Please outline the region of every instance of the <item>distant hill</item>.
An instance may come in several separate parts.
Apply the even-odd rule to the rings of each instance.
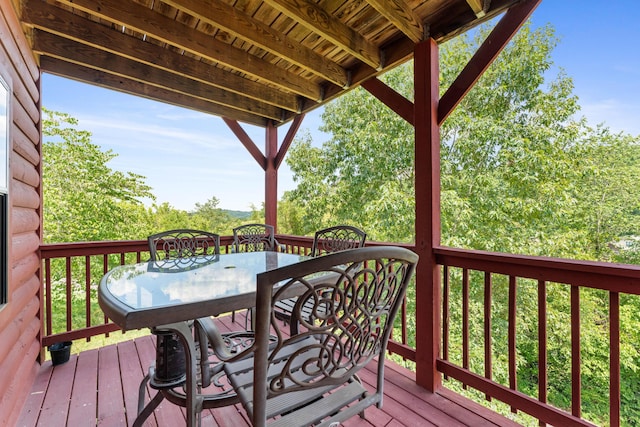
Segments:
[[[235,218],[242,219],[246,219],[250,218],[252,212],[248,211],[242,211],[230,210],[222,209],[223,212],[225,212],[231,216]]]

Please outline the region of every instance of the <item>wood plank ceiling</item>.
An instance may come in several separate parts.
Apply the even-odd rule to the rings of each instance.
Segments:
[[[13,0],[42,71],[260,126],[284,124],[298,114],[309,111],[381,73],[411,58],[415,44],[430,36],[440,43],[504,11],[519,0],[185,0]]]

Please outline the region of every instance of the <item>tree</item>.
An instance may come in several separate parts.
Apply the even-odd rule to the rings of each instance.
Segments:
[[[144,177],[130,172],[126,173],[113,170],[108,166],[108,162],[117,156],[111,150],[103,151],[96,145],[91,142],[91,133],[77,128],[77,120],[67,114],[43,109],[43,158],[42,163],[43,191],[44,243],[57,242],[94,241],[122,239],[141,239],[140,229],[145,230],[148,219],[141,198],[154,198],[149,186],[144,183]]]
[[[232,229],[236,221],[227,213],[218,207],[219,203],[219,199],[214,196],[204,203],[202,204],[196,203],[194,211],[191,216],[191,220],[194,228],[204,230],[215,230],[216,233],[223,235],[228,235],[232,234]]]
[[[621,235],[639,234],[635,200],[640,200],[640,187],[629,184],[640,179],[640,168],[635,161],[639,138],[612,134],[604,127],[593,129],[587,126],[585,119],[576,118],[580,108],[573,92],[573,81],[561,71],[550,82],[551,53],[557,42],[550,26],[534,30],[525,25],[441,127],[441,172],[442,240],[444,245],[516,253],[596,259],[611,259],[607,244]],[[285,195],[286,200],[304,208],[307,213],[303,226],[306,232],[338,222],[349,222],[367,229],[372,239],[405,242],[413,240],[414,209],[413,128],[362,89],[357,89],[326,106],[322,129],[333,137],[321,147],[316,147],[308,134],[294,141],[287,161],[299,186]],[[442,93],[451,84],[489,30],[484,27],[475,37],[461,36],[446,43],[440,51]],[[411,64],[405,64],[381,77],[386,83],[410,100],[413,92]],[[603,178],[622,174],[626,177],[607,190],[606,200],[594,200],[607,184]],[[593,212],[594,202],[599,207],[600,217]]]
[[[191,218],[188,212],[183,210],[177,209],[172,206],[167,202],[164,202],[159,205],[153,204],[149,211],[150,223],[148,235],[150,235],[161,231],[182,228],[191,228]]]

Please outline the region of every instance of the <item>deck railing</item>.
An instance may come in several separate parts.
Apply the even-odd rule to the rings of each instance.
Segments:
[[[582,359],[580,312],[590,308],[585,306],[583,296],[593,292],[607,293],[607,307],[598,307],[604,313],[601,326],[608,331],[609,390],[599,390],[606,400],[608,393],[609,426],[621,425],[621,327],[620,320],[621,298],[640,294],[640,267],[602,263],[501,254],[440,247],[435,249],[435,258],[442,271],[442,339],[437,368],[446,378],[459,380],[463,387],[479,390],[489,400],[493,399],[506,403],[514,412],[521,411],[552,425],[593,425],[581,417],[583,381],[582,374],[587,367]],[[146,240],[41,245],[41,254],[43,265],[43,305],[45,324],[43,347],[64,340],[89,339],[93,336],[119,330],[117,326],[106,319],[97,305],[96,291],[100,278],[110,269],[118,265],[143,261],[149,257]],[[556,366],[558,356],[568,357],[566,382],[570,380],[568,411],[562,410],[552,405],[555,396],[549,396],[549,366]],[[401,332],[389,344],[389,350],[407,360],[416,361],[414,339],[408,331],[416,311],[405,304],[400,315]],[[277,240],[289,253],[308,253],[311,246],[311,237],[279,235]],[[531,335],[538,350],[533,373],[531,361],[523,361],[519,346],[530,345]],[[557,329],[566,326],[569,345],[565,348],[552,341]],[[525,375],[528,380],[533,376],[537,385],[537,393],[523,387]],[[53,330],[53,316],[62,316],[65,330]],[[221,237],[222,252],[230,251],[231,237]],[[557,303],[567,294],[566,310],[557,312]],[[64,313],[53,311],[53,299],[58,309],[64,305]],[[64,271],[61,277],[52,277],[52,271]],[[535,332],[521,329],[533,325]]]
[[[42,340],[43,347],[57,342],[81,339],[90,340],[92,336],[107,334],[120,329],[103,315],[97,304],[97,287],[102,276],[111,269],[119,265],[140,262],[149,259],[148,245],[145,239],[135,241],[113,241],[49,244],[41,245],[40,250],[43,266],[43,302],[44,334]],[[409,340],[406,330],[406,303],[401,314],[402,333],[390,343],[389,350],[398,354],[405,359],[415,360],[415,351],[407,345]],[[308,254],[311,249],[312,241],[310,237],[279,235],[278,242],[287,253]],[[221,236],[221,253],[230,252],[233,240],[231,236]],[[58,277],[54,277],[53,271],[65,272]],[[57,310],[53,310],[55,300]],[[65,311],[59,311],[63,305]]]
[[[552,425],[593,425],[582,419],[584,372],[594,369],[588,354],[593,350],[581,347],[584,337],[580,335],[584,325],[581,319],[586,310],[598,310],[598,326],[608,340],[609,355],[595,355],[608,359],[609,390],[598,390],[601,399],[609,400],[609,426],[619,426],[621,422],[621,380],[620,375],[621,345],[621,325],[620,320],[621,296],[640,295],[640,267],[615,264],[501,254],[439,247],[435,252],[437,263],[442,266],[443,330],[442,358],[437,362],[437,369],[446,376],[457,379],[466,387],[471,387],[485,394],[488,399],[494,398],[511,406],[513,411],[520,410]],[[549,366],[557,368],[567,367],[563,377],[570,384],[568,412],[562,411],[549,404]],[[522,360],[518,345],[526,345],[522,335],[534,335],[537,348],[537,361]],[[518,379],[525,375],[537,379],[537,397],[530,396],[520,390]],[[499,381],[494,378],[494,364],[497,360],[506,365],[507,376]],[[454,340],[460,358],[455,362],[449,359]],[[526,327],[534,327],[533,331],[520,329],[517,320],[527,317]],[[586,305],[584,300],[606,302],[600,306]],[[565,331],[566,346],[551,341],[551,337],[562,340]],[[452,322],[451,313],[454,306],[460,318]],[[505,331],[496,335],[497,321]],[[536,372],[530,373],[523,368],[533,368]],[[564,312],[558,312],[557,307],[565,307]],[[563,356],[568,359],[564,364],[560,360]],[[631,396],[630,402],[638,401]],[[635,343],[636,352],[640,343]]]
[[[90,340],[92,336],[107,334],[121,329],[102,314],[97,302],[97,287],[102,276],[116,266],[144,261],[149,259],[148,243],[145,239],[135,241],[115,241],[45,244],[41,245],[40,250],[43,268],[43,302],[44,334],[42,340],[43,347],[57,342],[81,339]],[[305,246],[311,247],[311,239],[302,239],[287,246],[292,250],[303,251]],[[221,252],[225,253],[231,250],[232,236],[221,237]],[[64,312],[59,311],[64,305]],[[57,271],[59,277],[54,276]],[[56,310],[52,309],[55,303]]]

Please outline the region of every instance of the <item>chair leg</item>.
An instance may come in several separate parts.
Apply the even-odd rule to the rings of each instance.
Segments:
[[[254,318],[254,308],[249,308],[251,309],[247,309],[246,313],[245,322],[245,330],[252,331],[256,330],[255,329]]]

